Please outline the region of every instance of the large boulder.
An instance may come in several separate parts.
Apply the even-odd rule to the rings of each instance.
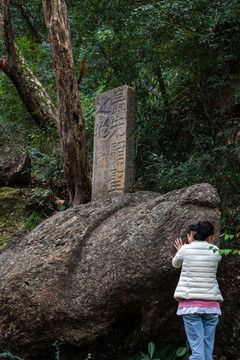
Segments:
[[[11,145],[0,146],[0,186],[8,186],[17,185],[21,186],[28,185],[31,181],[31,174],[30,170],[31,166],[31,162],[30,159],[25,152],[23,152],[19,146],[11,144]]]
[[[174,341],[185,338],[184,332],[178,333],[183,323],[175,316],[177,304],[173,298],[173,294],[180,272],[172,268],[171,259],[175,252],[173,242],[176,237],[186,238],[187,226],[200,220],[208,220],[214,224],[218,239],[220,226],[219,198],[215,189],[209,184],[201,184],[161,195],[149,192],[142,192],[115,197],[75,207],[56,214],[38,226],[19,243],[8,246],[0,253],[0,352],[7,349],[14,353],[22,356],[25,360],[32,359],[50,360],[55,358],[50,351],[51,345],[58,339],[64,339],[61,359],[81,360],[86,358],[87,351],[98,349],[97,359],[119,359],[124,349],[128,351],[139,349],[140,344],[152,340],[161,343]]]

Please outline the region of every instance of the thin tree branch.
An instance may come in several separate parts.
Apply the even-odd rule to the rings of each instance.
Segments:
[[[121,82],[122,84],[126,84],[125,83],[121,75],[115,67],[112,62],[109,58],[109,57],[106,52],[104,48],[99,44],[98,45],[104,56],[108,62],[111,67],[114,71],[118,78]]]
[[[32,40],[35,36],[35,38],[40,39],[40,37],[38,33],[34,27],[30,19],[30,17],[29,15],[20,4],[12,1],[10,1],[10,5],[11,4],[16,7],[22,16],[25,20],[29,29],[31,37]]]

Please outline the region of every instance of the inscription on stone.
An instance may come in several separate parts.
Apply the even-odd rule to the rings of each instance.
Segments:
[[[94,140],[93,180],[92,187],[92,199],[98,199],[103,198],[112,193],[117,193],[128,192],[132,190],[133,178],[134,145],[135,125],[135,115],[136,101],[134,88],[124,85],[101,94],[97,96],[96,101],[95,117]]]

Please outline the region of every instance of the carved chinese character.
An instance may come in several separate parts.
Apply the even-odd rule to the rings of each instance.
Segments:
[[[118,193],[131,191],[133,180],[134,139],[135,125],[135,90],[125,85],[120,87],[99,95],[96,100],[95,128],[94,131],[94,146],[92,199],[97,199],[106,197],[110,193],[116,192]]]
[[[123,186],[124,170],[112,169],[110,169],[109,189],[109,192],[123,190]]]

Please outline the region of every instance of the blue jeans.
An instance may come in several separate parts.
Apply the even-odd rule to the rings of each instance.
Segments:
[[[183,315],[183,319],[186,333],[190,346],[192,353],[188,360],[212,360],[212,355],[214,346],[214,342],[216,326],[218,322],[218,315],[214,314],[199,314],[195,314]]]

